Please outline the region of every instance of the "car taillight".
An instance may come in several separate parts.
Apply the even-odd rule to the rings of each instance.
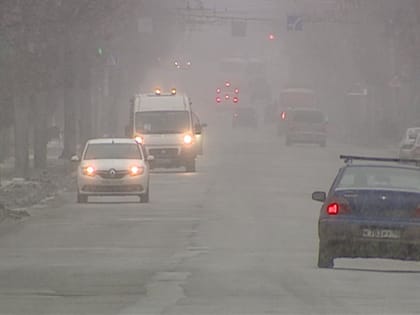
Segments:
[[[144,168],[140,166],[131,166],[129,170],[129,172],[131,176],[135,176],[142,175],[144,172]]]
[[[233,101],[234,103],[238,103],[239,102],[239,98],[235,96],[234,98],[233,96]]]
[[[337,203],[332,203],[328,205],[326,209],[327,213],[327,214],[332,215],[336,215],[338,214],[340,209],[340,205]]]
[[[92,166],[86,166],[88,167],[83,167],[82,171],[84,175],[90,176],[94,176],[96,171],[94,167]]]
[[[331,201],[326,207],[326,212],[329,216],[330,215],[347,214],[351,212],[350,210],[350,206],[347,200],[343,198],[338,198],[338,200],[336,199]]]
[[[217,103],[221,103],[221,97],[216,97],[216,101]]]
[[[286,112],[284,111],[282,112],[281,113],[281,119],[284,120],[286,119]]]

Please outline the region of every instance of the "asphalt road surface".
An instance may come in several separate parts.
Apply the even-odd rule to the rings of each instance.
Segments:
[[[0,314],[281,314],[389,314],[418,313],[420,309],[420,263],[385,260],[337,259],[335,270],[321,270],[316,267],[318,245],[317,220],[320,204],[311,200],[312,190],[327,190],[340,164],[338,153],[377,154],[388,155],[393,153],[391,149],[351,147],[331,142],[326,148],[310,145],[284,146],[284,139],[276,137],[274,129],[263,128],[256,130],[231,130],[228,117],[221,113],[210,120],[206,136],[205,155],[198,162],[198,173],[191,174],[170,170],[157,170],[151,177],[151,204],[141,204],[130,198],[92,198],[89,204],[77,205],[75,192],[65,193],[56,199],[29,210],[31,217],[19,222],[3,222],[0,226]]]

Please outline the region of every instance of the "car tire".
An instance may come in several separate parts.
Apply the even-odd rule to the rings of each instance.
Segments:
[[[88,195],[84,195],[79,193],[77,193],[77,202],[80,203],[87,203],[88,201]]]
[[[196,163],[195,158],[193,158],[191,159],[186,161],[186,166],[185,164],[186,172],[192,173],[190,172],[195,172],[196,170],[196,165],[195,165]]]
[[[148,203],[150,198],[149,189],[149,188],[148,186],[146,193],[141,194],[139,195],[140,201],[140,203]]]
[[[318,268],[333,268],[334,266],[334,258],[329,247],[326,243],[321,242],[319,243],[318,262]]]

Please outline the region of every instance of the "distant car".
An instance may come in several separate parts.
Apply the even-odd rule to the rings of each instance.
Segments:
[[[149,169],[148,160],[152,160],[153,156],[149,156],[146,160],[142,146],[133,139],[117,138],[102,138],[89,140],[86,144],[81,157],[77,173],[77,201],[80,203],[87,203],[89,196],[126,195],[135,195],[140,197],[140,202],[145,203],[149,202]],[[77,156],[71,160],[79,160]]]
[[[258,117],[257,113],[255,109],[251,107],[239,107],[234,110],[232,118],[232,127],[235,128],[240,127],[257,128],[258,126]]]
[[[420,140],[418,136],[419,136],[420,132],[420,128],[408,128],[405,133],[403,138],[400,143],[399,154],[400,159],[416,159],[420,158]]]
[[[285,128],[285,141],[287,146],[297,142],[308,143],[315,143],[321,146],[326,146],[327,138],[327,117],[321,110],[313,108],[296,108],[287,110],[285,120],[286,123]]]
[[[340,156],[347,163],[340,169],[328,192],[317,191],[312,194],[312,199],[323,203],[320,212],[318,224],[319,245],[318,260],[318,268],[332,268],[334,264],[334,259],[339,257],[358,258],[382,258],[406,260],[420,260],[420,168],[414,165],[401,164],[399,159],[375,158]]]

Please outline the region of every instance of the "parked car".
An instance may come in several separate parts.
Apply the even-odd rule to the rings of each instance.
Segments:
[[[145,153],[141,144],[137,143],[135,139],[115,138],[100,138],[87,141],[80,159],[76,156],[71,159],[74,161],[80,161],[77,173],[77,201],[80,203],[87,203],[89,196],[128,195],[135,195],[140,197],[140,202],[145,203],[149,202],[149,165],[148,160],[153,160],[153,156],[149,156],[145,159]]]
[[[420,132],[420,128],[408,128],[405,133],[403,138],[400,143],[399,150],[399,158],[402,159],[416,159],[420,158],[420,141],[419,136]]]
[[[294,108],[286,112],[285,123],[286,121],[285,140],[286,145],[290,145],[297,142],[308,143],[315,143],[321,146],[326,146],[327,138],[327,117],[321,110],[313,108]]]
[[[258,117],[257,113],[255,109],[251,107],[239,107],[234,110],[234,112],[232,118],[232,127],[235,128],[240,127],[244,127],[257,128],[258,126]]]
[[[414,165],[401,164],[399,159],[340,156],[347,163],[340,169],[328,192],[317,191],[312,194],[312,199],[323,203],[320,212],[318,223],[319,246],[318,257],[318,268],[332,268],[334,264],[334,259],[339,257],[356,258],[382,258],[420,261],[420,168]]]

